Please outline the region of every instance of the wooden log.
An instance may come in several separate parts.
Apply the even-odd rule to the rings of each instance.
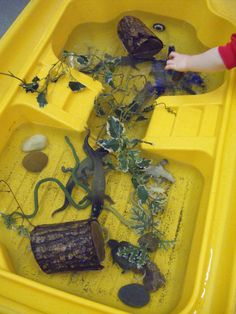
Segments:
[[[96,219],[91,219],[78,221],[55,224],[48,224],[36,226],[31,233],[30,236],[31,247],[35,258],[41,269],[48,274],[52,273],[68,271],[98,270],[104,267],[99,263],[105,259],[105,253],[102,229]]]
[[[139,19],[132,16],[125,16],[119,21],[118,26],[118,34],[124,46],[128,52],[131,56],[137,59],[145,59],[152,58],[156,54],[163,48],[163,44],[161,40]]]

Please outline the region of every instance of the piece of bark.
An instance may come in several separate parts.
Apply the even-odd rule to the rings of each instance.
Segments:
[[[105,253],[103,235],[101,227],[96,219],[89,219],[80,221],[52,224],[48,224],[36,226],[31,233],[30,236],[31,247],[35,258],[41,269],[48,274],[52,273],[68,271],[98,270],[104,267],[99,263],[105,259]]]
[[[143,279],[143,283],[146,290],[154,292],[156,291],[165,285],[166,280],[164,276],[161,272],[160,270],[155,263],[151,262],[148,262],[146,266],[146,271],[145,276]]]
[[[130,55],[137,59],[145,59],[152,58],[156,54],[163,48],[163,44],[161,40],[139,19],[132,16],[125,16],[119,21],[118,26],[118,34],[126,49]]]
[[[153,252],[157,250],[158,246],[158,245],[160,241],[153,233],[149,232],[141,236],[138,240],[139,245],[147,248],[148,251]]]

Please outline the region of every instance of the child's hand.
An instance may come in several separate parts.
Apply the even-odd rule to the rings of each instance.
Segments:
[[[170,53],[169,58],[167,61],[165,68],[165,70],[175,70],[177,71],[184,72],[188,70],[188,60],[190,56],[188,55],[181,54],[173,51],[173,52]]]
[[[178,53],[173,51],[170,54],[165,67],[165,70],[173,70],[181,72],[193,71],[194,72],[207,72],[222,71],[226,69],[226,67],[220,54],[218,50],[218,47],[214,47],[202,53],[194,55],[187,55]]]

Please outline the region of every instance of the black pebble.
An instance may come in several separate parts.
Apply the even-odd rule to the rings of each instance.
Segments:
[[[166,27],[165,26],[165,25],[160,23],[156,23],[154,24],[153,25],[153,29],[155,29],[155,30],[160,32],[164,31]]]
[[[132,307],[142,307],[149,303],[150,299],[150,295],[149,294],[143,285],[137,284],[130,284],[120,288],[118,295],[119,299],[125,304]]]

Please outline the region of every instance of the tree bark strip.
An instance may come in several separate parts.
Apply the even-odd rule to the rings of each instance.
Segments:
[[[48,224],[36,226],[31,233],[30,236],[31,247],[35,258],[41,269],[48,274],[52,273],[68,271],[98,270],[104,267],[99,263],[104,260],[105,256],[104,241],[101,227],[96,219],[89,219],[80,221],[52,224]]]
[[[124,16],[118,24],[118,34],[125,47],[130,55],[137,59],[145,59],[152,58],[156,54],[163,48],[163,44],[161,40],[139,19],[132,16]]]

